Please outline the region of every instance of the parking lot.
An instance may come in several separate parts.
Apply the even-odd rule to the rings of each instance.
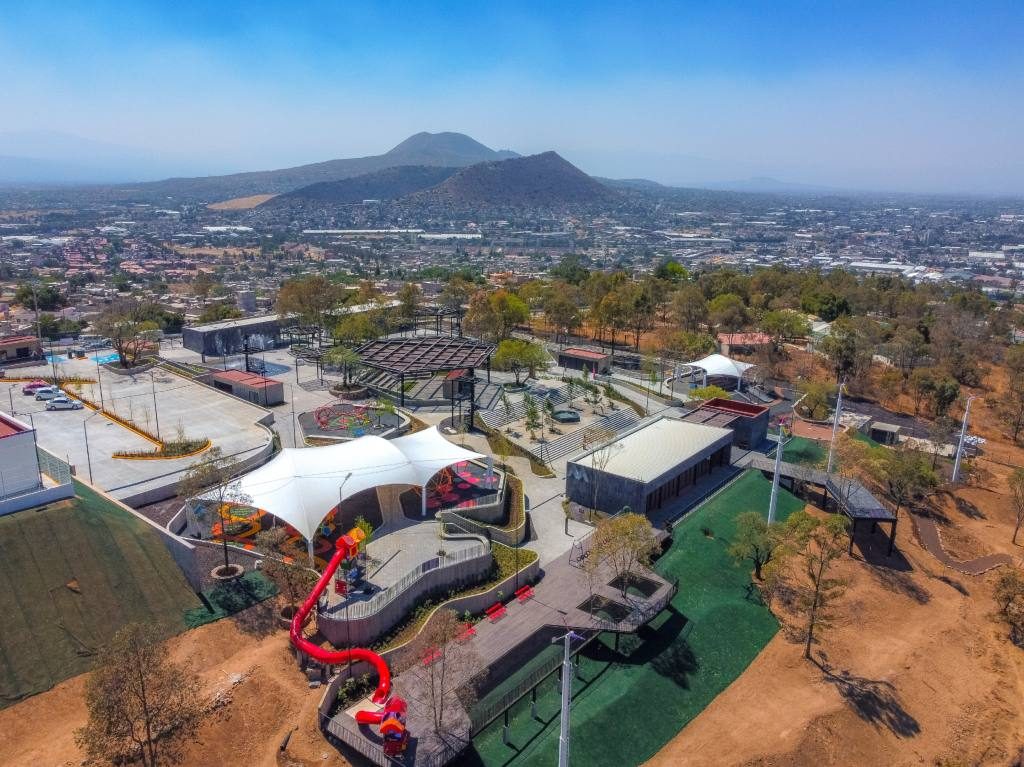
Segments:
[[[170,440],[181,434],[188,438],[208,438],[226,454],[241,460],[262,450],[272,439],[269,429],[256,423],[268,416],[264,409],[158,368],[152,372],[127,377],[104,371],[100,375],[104,406],[150,432]],[[75,466],[77,474],[121,499],[129,499],[145,491],[172,486],[197,457],[159,460],[132,460],[111,458],[115,451],[153,450],[155,444],[94,410],[45,411],[45,403],[22,393],[23,383],[0,383],[0,407],[35,425],[40,445]],[[62,362],[60,375],[97,378],[97,367],[91,359]],[[18,376],[39,376],[52,374],[51,366],[17,369]],[[100,385],[84,384],[81,391],[87,398],[100,402]]]

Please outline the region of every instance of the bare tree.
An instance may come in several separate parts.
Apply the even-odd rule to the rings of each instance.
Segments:
[[[262,560],[261,572],[277,586],[279,593],[285,596],[291,609],[290,617],[297,609],[299,600],[309,592],[318,578],[318,573],[306,567],[299,565],[297,561],[285,562],[280,550],[281,546],[290,536],[284,527],[275,527],[258,533],[255,537],[256,548],[266,557]]]
[[[180,762],[182,746],[197,728],[203,713],[198,679],[171,662],[155,628],[150,625],[128,624],[116,633],[111,641],[100,653],[95,667],[86,684],[87,724],[75,732],[76,741],[92,760],[119,763],[138,760],[145,767],[155,767],[160,763]]]
[[[1009,482],[1015,515],[1015,524],[1012,542],[1016,544],[1019,531],[1024,521],[1024,469],[1017,468],[1012,474]]]
[[[594,567],[598,567],[600,563],[606,563],[620,581],[622,597],[626,596],[629,584],[640,569],[649,565],[657,549],[657,538],[649,521],[644,515],[627,511],[600,521],[594,532],[587,561],[594,561]]]
[[[615,432],[605,427],[593,426],[586,431],[586,443],[597,443],[598,447],[590,454],[591,464],[594,471],[590,472],[590,479],[592,487],[592,502],[589,515],[591,519],[597,507],[597,501],[601,479],[603,473],[617,449],[621,447],[614,442]]]
[[[465,709],[474,701],[476,685],[485,671],[485,666],[471,643],[462,643],[457,640],[466,627],[454,609],[440,609],[432,617],[412,645],[413,657],[425,662],[416,673],[421,675],[435,732],[442,735],[446,732],[452,715],[452,708],[460,703]]]
[[[216,512],[220,518],[224,560],[222,573],[227,574],[230,569],[228,546],[228,527],[230,520],[230,506],[251,502],[251,498],[241,492],[239,482],[231,480],[237,469],[229,458],[223,455],[220,447],[214,446],[204,454],[204,460],[192,465],[180,479],[178,485],[178,494],[184,498],[188,508],[198,515],[206,503],[216,504]]]
[[[834,620],[833,605],[844,594],[846,582],[832,576],[833,565],[842,555],[848,530],[848,520],[842,515],[832,515],[822,521],[811,517],[804,512],[796,512],[787,521],[788,527],[805,531],[799,536],[803,541],[802,560],[804,577],[797,587],[798,603],[805,616],[805,638],[804,657],[811,660],[811,647],[815,639],[815,635],[831,626]]]

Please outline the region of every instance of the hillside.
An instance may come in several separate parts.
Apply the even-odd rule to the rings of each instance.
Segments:
[[[274,208],[308,203],[333,204],[347,204],[358,203],[366,199],[391,200],[433,187],[449,178],[459,170],[454,167],[414,165],[408,166],[403,165],[349,178],[313,184],[276,196],[264,203],[261,207]]]
[[[617,202],[620,198],[619,193],[605,186],[550,150],[541,154],[493,162],[481,163],[465,168],[434,188],[414,195],[415,201],[429,205],[518,207],[557,207]]]
[[[383,154],[356,158],[339,159],[282,169],[193,178],[173,178],[160,181],[133,185],[132,196],[168,196],[213,202],[261,194],[279,194],[320,182],[333,181],[363,175],[398,166],[464,167],[476,163],[518,156],[507,150],[495,151],[467,136],[457,133],[418,133]]]

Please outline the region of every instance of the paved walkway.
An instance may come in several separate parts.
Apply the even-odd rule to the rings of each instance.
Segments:
[[[965,575],[977,576],[997,567],[1014,565],[1014,558],[1005,554],[992,554],[965,561],[955,560],[946,552],[942,544],[940,531],[936,522],[931,518],[910,514],[919,540],[923,547],[944,565]]]

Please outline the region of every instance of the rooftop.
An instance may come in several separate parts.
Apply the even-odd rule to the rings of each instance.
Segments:
[[[434,336],[370,341],[356,350],[365,365],[397,374],[420,373],[479,367],[487,363],[494,348],[489,344],[463,337],[445,336]]]
[[[188,326],[188,329],[203,332],[221,330],[236,327],[244,327],[278,321],[281,315],[273,314],[271,315],[266,315],[243,318],[225,320],[217,322]]]
[[[603,360],[609,358],[608,354],[590,350],[573,347],[569,347],[562,350],[560,354],[579,358],[597,360]]]
[[[695,455],[731,442],[733,433],[728,429],[663,417],[644,424],[620,437],[605,444],[611,453],[602,471],[643,482],[652,481]],[[595,456],[604,450],[606,446],[599,446],[573,461],[588,466],[595,466]],[[595,468],[601,468],[599,458]]]
[[[8,415],[0,413],[0,438],[3,438],[30,431],[30,427]]]
[[[272,385],[280,382],[256,374],[240,370],[227,370],[214,373],[213,378],[221,381],[244,384],[250,386],[256,387]]]

